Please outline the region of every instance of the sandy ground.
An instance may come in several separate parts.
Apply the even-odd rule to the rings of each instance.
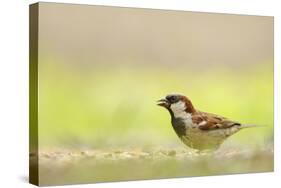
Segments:
[[[273,171],[273,146],[269,145],[261,149],[233,148],[227,147],[214,152],[198,152],[193,150],[189,150],[185,148],[171,148],[165,149],[161,148],[145,149],[140,148],[96,150],[95,149],[85,150],[61,149],[57,148],[41,150],[38,154],[39,160],[39,176],[41,185],[54,185],[113,181],[135,180],[142,179],[153,179],[179,177],[185,177],[228,174],[259,172],[266,172]],[[30,153],[31,162],[36,159],[36,154]]]

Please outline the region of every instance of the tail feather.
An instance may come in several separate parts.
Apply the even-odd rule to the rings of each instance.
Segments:
[[[266,127],[264,125],[260,125],[250,124],[243,124],[242,123],[241,128],[246,128],[259,127]]]

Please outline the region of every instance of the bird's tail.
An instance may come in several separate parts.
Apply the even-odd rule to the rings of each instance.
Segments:
[[[246,128],[259,127],[265,127],[265,125],[261,125],[249,124],[242,124],[241,128]]]

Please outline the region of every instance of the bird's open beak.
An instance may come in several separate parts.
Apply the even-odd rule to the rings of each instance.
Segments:
[[[171,105],[170,104],[167,99],[161,99],[157,101],[157,105],[167,108]]]

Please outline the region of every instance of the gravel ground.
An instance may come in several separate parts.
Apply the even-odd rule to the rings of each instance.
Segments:
[[[273,147],[271,145],[258,150],[249,149],[227,148],[221,149],[215,152],[198,152],[193,150],[189,150],[185,148],[162,149],[156,148],[147,150],[139,148],[124,149],[90,150],[50,149],[41,150],[38,155],[39,157],[39,173],[41,185],[55,185],[98,182],[109,181],[117,181],[145,179],[197,176],[216,175],[242,173],[261,172],[273,171]],[[36,155],[31,153],[31,161],[36,158]]]

